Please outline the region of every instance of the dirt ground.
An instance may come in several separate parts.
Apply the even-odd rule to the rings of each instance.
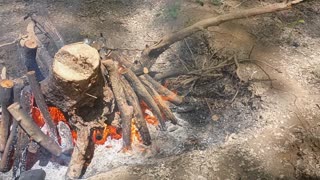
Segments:
[[[193,126],[190,131],[195,135],[190,135],[184,143],[183,151],[171,156],[160,157],[147,164],[127,165],[123,164],[105,172],[99,172],[95,175],[91,173],[89,179],[258,179],[320,179],[320,28],[320,1],[309,1],[291,10],[225,23],[217,27],[212,27],[185,40],[176,44],[160,57],[152,70],[160,72],[169,69],[184,69],[190,71],[204,68],[236,55],[238,59],[257,60],[239,64],[238,77],[235,73],[235,66],[221,70],[222,77],[202,76],[194,80],[192,76],[182,76],[169,80],[170,87],[178,89],[178,93],[194,97],[199,103],[190,106],[200,106],[195,110],[182,114],[177,106],[176,112]],[[81,41],[86,37],[95,37],[102,33],[106,36],[110,48],[128,49],[123,52],[133,60],[139,51],[165,34],[190,25],[198,20],[216,15],[271,3],[276,1],[270,0],[261,1],[249,0],[200,1],[196,0],[115,0],[101,1],[97,0],[83,1],[72,0],[68,1],[57,0],[37,1],[28,0],[7,2],[6,0],[0,0],[0,44],[11,41],[24,31],[27,22],[22,19],[28,13],[35,11],[49,17],[68,43]],[[12,78],[21,76],[21,72],[17,72],[9,59],[15,58],[14,46],[0,48],[0,64],[13,67],[8,69]],[[189,106],[185,104],[181,109]]]

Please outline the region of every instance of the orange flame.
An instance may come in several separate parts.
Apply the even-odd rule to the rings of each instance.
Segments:
[[[142,110],[145,115],[144,117],[146,121],[150,124],[152,124],[156,126],[159,124],[158,119],[154,116],[150,115],[146,113],[145,112],[150,109],[144,101],[141,101],[140,104]]]
[[[138,143],[142,142],[142,139],[136,126],[136,124],[135,119],[132,119],[131,130],[131,142],[140,142]]]
[[[94,130],[92,135],[92,139],[95,144],[102,145],[106,142],[108,137],[110,136],[112,140],[113,139],[117,139],[117,140],[122,138],[122,135],[118,132],[116,127],[112,126],[105,125],[104,129],[96,129]]]

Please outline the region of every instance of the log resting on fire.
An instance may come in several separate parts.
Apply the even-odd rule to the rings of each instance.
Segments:
[[[10,80],[1,80],[0,83],[0,100],[2,111],[0,126],[0,152],[3,152],[5,148],[7,141],[7,139],[9,135],[9,131],[11,123],[11,116],[7,109],[7,108],[13,100],[13,96],[12,95],[14,83]]]
[[[19,124],[34,141],[38,143],[45,148],[54,155],[56,156],[60,156],[62,152],[62,151],[59,145],[52,139],[43,133],[41,130],[33,120],[28,114],[27,112],[22,109],[19,103],[14,103],[8,107],[8,110]]]
[[[144,118],[143,113],[140,106],[139,100],[136,94],[133,89],[130,85],[128,81],[123,77],[121,79],[122,85],[125,90],[125,92],[126,98],[128,102],[133,108],[135,123],[136,127],[138,130],[144,145],[150,145],[151,143],[151,138],[148,127],[147,126],[146,120]]]
[[[133,113],[133,111],[132,107],[127,104],[126,98],[123,87],[121,83],[120,77],[118,71],[118,65],[112,60],[107,60],[103,62],[109,74],[109,78],[116,102],[119,109],[122,122],[121,123],[122,127],[123,141],[123,149],[126,150],[131,149],[131,121]]]

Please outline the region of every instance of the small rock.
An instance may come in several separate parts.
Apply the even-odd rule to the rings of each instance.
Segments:
[[[215,114],[214,115],[213,114],[211,118],[213,121],[217,121],[221,118],[217,115]]]
[[[36,170],[32,170],[26,171],[22,173],[21,174],[19,180],[45,180],[46,174],[44,170],[40,169],[34,169]]]

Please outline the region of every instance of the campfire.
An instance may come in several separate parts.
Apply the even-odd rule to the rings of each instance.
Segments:
[[[122,154],[131,151],[133,142],[147,146],[151,146],[152,140],[148,126],[152,125],[159,131],[166,131],[168,122],[175,124],[179,122],[169,107],[169,103],[179,105],[189,101],[187,97],[180,96],[159,83],[149,75],[149,70],[159,55],[163,52],[172,44],[194,33],[211,26],[218,25],[227,21],[286,9],[301,1],[294,1],[290,3],[282,3],[219,17],[199,22],[187,28],[165,37],[153,45],[147,47],[143,50],[139,59],[134,62],[129,62],[115,51],[109,49],[106,45],[106,41],[103,35],[94,39],[86,39],[81,42],[66,45],[61,35],[47,18],[30,13],[26,18],[29,22],[26,33],[15,41],[19,44],[18,52],[25,67],[25,76],[12,80],[7,77],[4,69],[0,86],[2,117],[0,125],[0,150],[2,154],[0,166],[0,172],[7,172],[12,169],[14,178],[18,178],[22,172],[30,169],[38,160],[41,165],[46,165],[50,161],[69,166],[65,178],[70,179],[81,178],[84,174],[94,155],[95,147],[105,144],[108,139],[122,139]],[[55,54],[53,58],[50,54],[48,48],[44,45],[47,40],[54,44]],[[238,64],[236,58],[231,64]]]
[[[183,99],[154,80],[146,72],[138,75],[131,70],[130,65],[114,53],[110,53],[105,46],[104,38],[100,37],[98,41],[65,45],[61,36],[48,19],[32,14],[27,29],[27,34],[19,39],[21,56],[26,65],[26,77],[13,80],[1,80],[1,88],[2,100],[1,147],[2,156],[1,165],[1,171],[6,172],[13,168],[15,177],[19,176],[17,169],[22,172],[31,168],[38,159],[43,164],[53,161],[69,166],[67,178],[77,178],[82,176],[93,155],[95,145],[103,145],[110,136],[110,139],[123,139],[123,152],[131,151],[132,142],[140,143],[147,146],[152,143],[147,123],[152,124],[162,131],[166,130],[165,120],[176,124],[177,120],[169,108],[168,101],[178,104],[182,103]],[[52,59],[48,51],[35,32],[41,32],[48,35],[59,50]]]

